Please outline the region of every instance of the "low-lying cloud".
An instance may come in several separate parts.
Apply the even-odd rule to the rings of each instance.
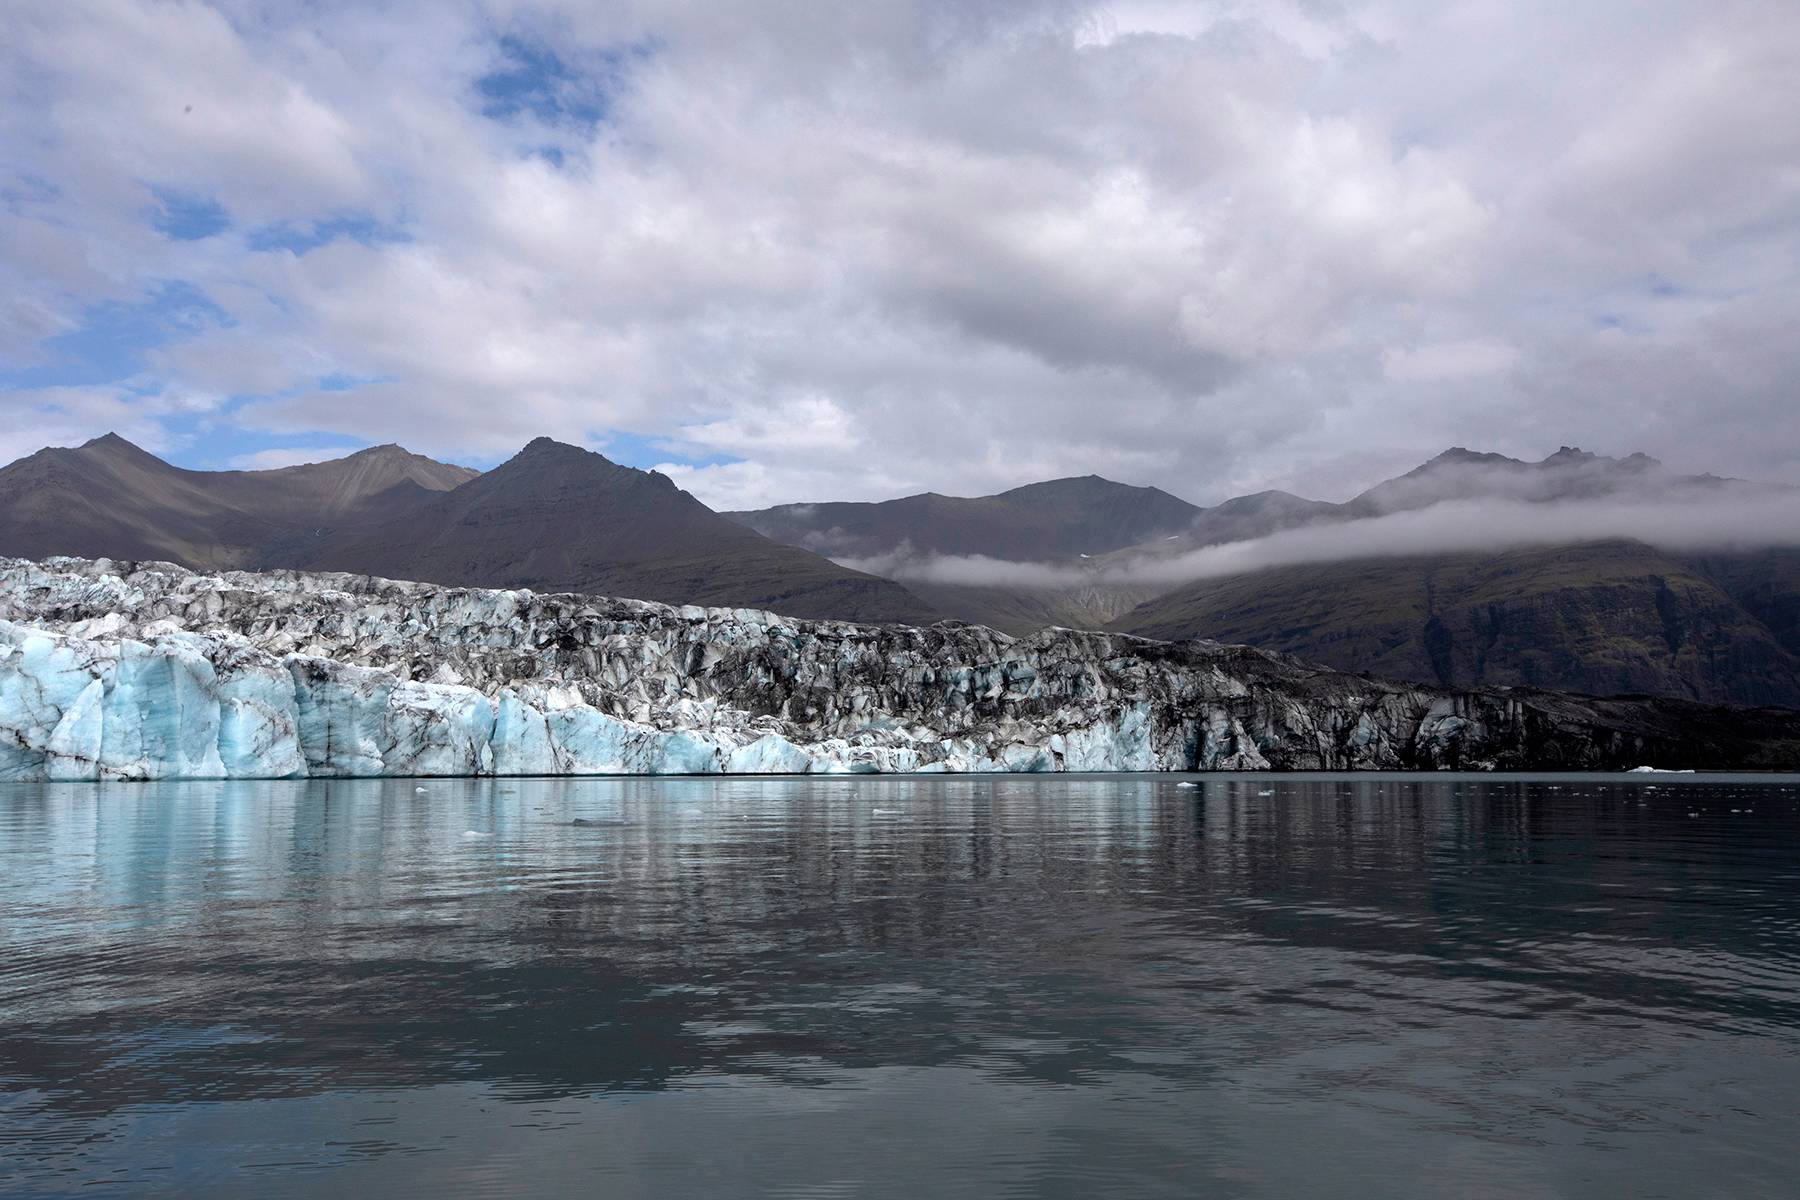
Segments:
[[[886,556],[837,560],[848,566],[900,580],[969,586],[1072,588],[1101,584],[1168,589],[1202,579],[1239,575],[1269,568],[1364,559],[1502,552],[1515,549],[1629,539],[1673,552],[1738,551],[1772,547],[1800,547],[1800,491],[1746,487],[1705,497],[1648,501],[1579,500],[1539,503],[1511,500],[1451,500],[1424,509],[1351,520],[1322,522],[1265,536],[1162,555],[1153,548],[1076,562],[1015,562],[980,556],[917,556],[907,546]]]
[[[833,560],[848,568],[895,579],[949,585],[1060,589],[1093,582],[1095,573],[1061,563],[1012,561],[983,555],[946,555],[920,554],[907,542],[887,554],[859,557],[837,557]]]

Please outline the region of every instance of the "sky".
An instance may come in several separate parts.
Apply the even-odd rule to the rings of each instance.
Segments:
[[[1680,469],[1800,483],[1800,5],[1784,0],[1126,2],[909,0],[824,5],[800,0],[433,0],[432,4],[162,0],[9,0],[0,67],[0,460],[114,431],[186,467],[278,467],[384,442],[487,468],[543,434],[664,472],[717,509],[919,493],[984,494],[1038,479],[1095,473],[1206,503],[1272,486],[1335,501],[1457,444],[1536,459],[1566,443],[1613,455],[1643,450]]]

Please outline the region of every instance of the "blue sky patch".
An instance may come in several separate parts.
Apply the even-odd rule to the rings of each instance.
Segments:
[[[354,241],[365,246],[371,246],[409,241],[411,236],[403,230],[383,223],[368,215],[343,215],[316,222],[283,222],[260,227],[249,234],[246,245],[253,251],[286,250],[299,256],[340,239]]]
[[[150,217],[153,227],[170,239],[184,241],[205,239],[223,232],[231,227],[231,218],[223,206],[214,199],[186,194],[175,190],[152,187],[160,208]]]
[[[123,380],[143,370],[145,354],[209,327],[226,328],[234,322],[193,285],[180,281],[166,281],[135,302],[110,301],[88,307],[77,330],[45,340],[41,345],[46,361],[18,370],[0,371],[0,388],[30,388],[56,386],[84,386]]]
[[[317,461],[344,455],[365,447],[368,442],[342,434],[324,431],[273,433],[246,429],[235,423],[227,411],[202,414],[175,414],[160,421],[171,436],[172,449],[159,455],[175,465],[196,470],[232,469],[234,460],[263,451],[298,447],[317,452],[305,456],[307,460]]]
[[[621,431],[613,431],[595,436],[594,443],[599,453],[619,464],[647,470],[665,462],[695,467],[721,465],[744,461],[738,457],[717,453],[698,456],[682,452],[666,438]]]
[[[496,68],[476,81],[482,115],[497,120],[511,120],[528,113],[546,124],[591,128],[604,120],[629,68],[653,53],[649,44],[631,45],[583,56],[572,62],[543,42],[509,35],[499,39],[500,61]],[[560,164],[560,152],[552,161]]]

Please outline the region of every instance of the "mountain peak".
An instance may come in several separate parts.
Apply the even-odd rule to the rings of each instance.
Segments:
[[[1466,447],[1454,446],[1437,455],[1415,470],[1423,470],[1443,465],[1480,464],[1517,464],[1521,461],[1499,453],[1475,451]]]
[[[114,432],[109,432],[81,444],[76,450],[83,452],[96,453],[118,457],[139,458],[151,460],[161,463],[154,455]]]
[[[599,464],[615,468],[620,466],[600,453],[546,436],[537,436],[530,441],[508,462],[541,464],[556,463],[574,464],[578,463]]]

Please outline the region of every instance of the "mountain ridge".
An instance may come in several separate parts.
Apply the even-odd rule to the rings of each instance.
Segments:
[[[1042,481],[982,497],[956,497],[927,492],[880,502],[831,502],[781,505],[762,510],[734,511],[722,514],[778,540],[839,558],[866,559],[901,553],[916,555],[981,555],[1000,558],[1063,558],[1104,553],[1186,525],[1198,508],[1160,489],[1122,484],[1093,475]]]
[[[1447,503],[1667,502],[1792,492],[1788,487],[1676,472],[1642,452],[1614,458],[1566,445],[1536,461],[1457,446],[1337,504],[1272,490],[1195,508],[1188,528],[1079,561],[1056,563],[1067,579],[1057,584],[997,563],[984,583],[970,570],[948,573],[918,555],[882,565],[937,607],[960,618],[1021,634],[1046,624],[1108,629],[1170,639],[1210,637],[1290,652],[1337,667],[1458,686],[1521,681],[1574,692],[1638,692],[1737,703],[1800,703],[1800,553],[1786,558],[1774,552],[1675,554],[1614,538],[1584,545],[1578,537],[1492,554],[1359,555],[1348,539],[1343,557],[1308,565],[1251,569],[1190,582],[1133,582],[1172,574],[1183,555],[1305,527],[1334,528]],[[994,556],[995,546],[967,548]]]
[[[656,600],[786,609],[796,616],[836,616],[930,624],[942,615],[900,585],[776,543],[719,516],[662,475],[612,463],[600,454],[537,437],[506,464],[484,473],[418,456],[394,444],[370,447],[339,459],[260,471],[194,471],[174,466],[113,433],[74,447],[48,447],[0,469],[0,554],[35,559],[56,555],[168,561],[194,569],[333,568],[390,576],[407,571],[440,583],[599,589]]]
[[[1359,555],[1354,539],[1331,561],[1179,582],[1181,555],[1306,527],[1343,527],[1447,503],[1663,502],[1792,492],[1791,488],[1674,472],[1641,452],[1614,459],[1566,445],[1537,462],[1457,446],[1338,505],[1272,489],[1201,508],[1169,493],[1090,475],[1048,480],[973,499],[926,493],[884,502],[779,506],[754,513],[717,514],[661,474],[624,466],[586,449],[538,437],[489,473],[437,462],[388,443],[333,460],[263,471],[202,473],[174,467],[113,433],[73,448],[46,448],[0,470],[0,554],[66,554],[174,562],[199,569],[294,568],[404,577],[445,584],[625,595],[672,603],[766,608],[799,617],[927,624],[949,617],[1019,635],[1050,626],[1112,630],[1169,639],[1212,637],[1288,652],[1350,671],[1377,671],[1445,686],[1528,685],[1585,693],[1640,692],[1714,702],[1800,706],[1800,551],[1672,553],[1625,539],[1569,540],[1487,554]]]
[[[764,607],[803,617],[823,616],[930,624],[938,613],[895,582],[838,566],[812,553],[777,543],[716,513],[660,473],[620,465],[595,452],[540,436],[505,463],[449,492],[304,553],[294,565],[311,570],[337,570],[464,586],[520,586],[542,591],[625,595],[662,602]]]

